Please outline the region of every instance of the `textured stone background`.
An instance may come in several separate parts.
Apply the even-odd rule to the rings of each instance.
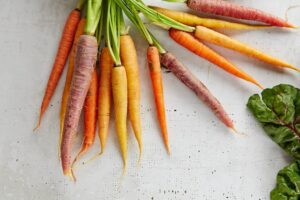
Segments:
[[[0,9],[0,58],[1,62],[0,85],[1,96],[0,101],[0,200],[34,200],[47,199],[51,200],[136,199],[146,200],[157,199],[163,200],[184,199],[221,200],[219,199],[246,200],[269,199],[269,192],[274,186],[277,171],[287,164],[289,159],[265,134],[247,110],[245,104],[250,95],[259,91],[255,86],[234,78],[206,61],[193,55],[170,40],[166,32],[158,28],[150,27],[166,47],[170,50],[200,78],[223,104],[234,120],[237,128],[243,135],[234,135],[222,125],[202,102],[170,73],[164,73],[164,84],[172,156],[168,157],[165,151],[155,117],[155,110],[148,72],[145,62],[146,43],[133,27],[131,33],[138,49],[142,87],[142,106],[144,153],[141,165],[137,166],[138,150],[131,129],[129,133],[128,166],[126,177],[121,178],[122,164],[114,129],[112,127],[106,151],[101,158],[76,171],[78,181],[75,185],[62,175],[57,154],[59,123],[60,96],[62,92],[64,79],[60,83],[39,131],[34,135],[32,130],[37,120],[38,111],[57,45],[67,14],[75,4],[75,0],[30,0],[2,1]],[[231,36],[300,67],[300,31],[267,29],[258,31],[234,31],[226,32]],[[213,46],[218,51],[257,79],[267,88],[280,83],[289,83],[299,87],[299,74],[288,70],[284,72],[272,70],[268,65],[247,57]],[[299,0],[255,0],[231,0],[242,4],[258,8],[283,17],[288,6],[300,4]],[[299,8],[289,12],[289,20],[300,26]],[[183,4],[172,4],[148,0],[149,3],[187,10]],[[89,158],[97,152],[99,144],[98,139],[95,145],[85,158]],[[74,149],[80,146],[80,134],[78,135]]]

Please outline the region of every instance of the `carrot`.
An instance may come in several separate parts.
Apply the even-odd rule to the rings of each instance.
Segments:
[[[223,34],[219,33],[215,31],[202,26],[197,26],[194,34],[196,38],[227,48],[253,57],[263,61],[270,64],[277,66],[289,68],[298,71],[300,71],[300,69],[297,68],[293,66],[292,65],[278,59],[265,54],[265,53],[259,51],[245,44],[231,38]]]
[[[78,159],[87,151],[94,142],[95,138],[96,127],[97,117],[97,112],[98,82],[98,76],[96,68],[94,68],[91,81],[87,95],[85,99],[84,106],[84,134],[83,143],[81,149],[75,158],[73,162],[74,165]]]
[[[176,77],[196,94],[214,113],[226,126],[234,130],[234,126],[232,121],[220,103],[211,93],[204,84],[191,73],[182,63],[177,60],[175,56],[168,52],[168,53],[161,54],[160,60],[162,65],[163,65],[171,71]]]
[[[187,0],[187,6],[192,9],[198,11],[206,13],[224,16],[240,19],[256,21],[265,23],[274,26],[293,28],[294,28],[294,26],[284,20],[263,11],[235,4],[231,2],[220,0]]]
[[[164,142],[168,153],[170,154],[170,148],[168,138],[167,124],[166,120],[165,107],[164,100],[163,85],[161,68],[158,48],[154,46],[150,46],[147,51],[147,58],[150,75],[152,83],[153,92],[154,94],[157,113],[157,115],[161,130]]]
[[[81,35],[78,42],[77,47],[75,58],[75,68],[69,95],[68,100],[64,123],[63,134],[61,146],[61,156],[62,166],[64,174],[74,179],[73,173],[71,167],[71,148],[73,139],[76,134],[79,120],[81,112],[89,87],[92,77],[92,73],[94,69],[94,65],[97,57],[97,47],[98,47],[96,38],[94,36],[86,35]]]
[[[140,90],[139,69],[136,51],[133,40],[132,39],[129,35],[122,35],[120,39],[120,54],[121,60],[126,70],[126,73],[128,81],[127,88],[128,86],[128,108],[129,116],[131,123],[133,129],[139,146],[140,154],[140,158],[142,154],[142,147],[141,128],[140,105]]]
[[[79,38],[83,33],[84,32],[84,28],[86,21],[86,19],[82,18],[80,21],[76,32],[74,41],[70,55],[67,73],[65,84],[63,92],[61,104],[60,119],[60,133],[59,146],[61,145],[61,141],[62,137],[63,129],[65,114],[67,106],[67,100],[69,95],[71,84],[74,68],[74,64],[75,56],[77,45]],[[60,155],[60,148],[59,150],[59,157]]]
[[[109,49],[106,47],[102,49],[99,60],[100,62],[100,76],[99,83],[98,104],[98,129],[101,146],[101,153],[103,153],[106,144],[109,127],[110,116],[111,108],[111,101],[112,97],[111,90],[111,74],[113,65],[113,61],[110,54]]]
[[[270,26],[249,25],[240,23],[229,22],[227,21],[216,19],[198,17],[198,16],[183,12],[168,9],[154,6],[148,6],[151,8],[162,14],[163,14],[181,23],[191,26],[199,26],[197,25],[204,26],[209,28],[218,29],[235,29],[246,30],[263,28],[270,27]]]
[[[120,56],[120,37],[121,33],[126,29],[124,20],[121,8],[117,5],[115,1],[107,1],[106,24],[105,33],[106,43],[110,53],[110,55],[114,62],[114,66],[111,73],[112,79],[111,79],[113,102],[114,102],[115,120],[116,130],[118,138],[123,161],[123,175],[125,174],[127,162],[127,114],[128,104],[127,77],[125,68],[122,64]]]
[[[234,75],[240,78],[255,84],[256,85],[261,88],[263,88],[258,82],[246,73],[241,70],[232,64],[227,60],[223,57],[208,47],[206,46],[195,38],[189,33],[173,29],[170,29],[169,32],[170,37],[178,43],[186,48],[195,54],[204,58],[218,66],[229,73]]]
[[[59,45],[56,56],[49,79],[47,85],[45,92],[40,109],[40,112],[37,126],[36,126],[35,130],[39,128],[42,120],[42,118],[49,104],[57,86],[59,80],[63,71],[65,65],[67,61],[68,56],[71,49],[72,45],[78,25],[80,21],[80,11],[76,9],[72,11],[71,11],[65,24],[64,28]]]
[[[127,159],[127,128],[126,124],[127,118],[127,107],[128,99],[127,101],[128,96],[127,89],[127,82],[126,71],[124,67],[122,66],[117,66],[112,69],[112,91],[114,104],[116,129],[118,137],[122,155],[125,170],[127,163],[126,161]]]

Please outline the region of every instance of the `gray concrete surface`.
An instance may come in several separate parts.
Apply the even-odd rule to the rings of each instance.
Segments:
[[[269,191],[274,187],[276,173],[290,161],[285,153],[268,138],[246,108],[245,104],[250,95],[259,91],[255,86],[234,78],[211,64],[193,55],[170,40],[166,32],[158,28],[150,27],[166,47],[170,50],[200,78],[223,104],[234,120],[238,130],[245,135],[236,135],[227,130],[203,104],[170,73],[164,73],[165,94],[172,156],[168,157],[165,151],[155,117],[155,108],[145,60],[146,43],[133,27],[131,32],[133,36],[138,50],[142,84],[142,108],[144,151],[143,158],[140,166],[137,165],[138,149],[131,129],[129,133],[128,164],[127,175],[122,178],[122,164],[114,129],[113,122],[106,151],[101,158],[76,171],[78,180],[75,185],[62,175],[57,153],[60,99],[64,80],[60,81],[59,86],[38,132],[34,134],[32,130],[37,120],[39,107],[62,28],[67,15],[75,4],[75,0],[28,0],[2,1],[0,9],[0,78],[1,82],[0,87],[0,186],[1,200],[83,200],[106,199],[151,200],[155,199],[166,200],[184,199],[219,200],[223,199],[240,200],[262,200],[269,199]],[[300,31],[267,29],[258,31],[226,31],[229,35],[300,67]],[[218,51],[257,79],[267,88],[280,83],[289,83],[299,87],[299,74],[288,70],[284,72],[271,70],[269,66],[253,59],[213,46]],[[270,4],[270,0],[231,0],[242,4],[259,8],[283,17],[288,6],[300,4],[300,0],[275,0]],[[300,25],[299,9],[289,11],[289,20]],[[183,4],[170,4],[147,0],[153,4],[188,10]],[[98,138],[96,143],[85,159],[95,154],[99,148]],[[74,150],[79,147],[81,137],[79,133]]]

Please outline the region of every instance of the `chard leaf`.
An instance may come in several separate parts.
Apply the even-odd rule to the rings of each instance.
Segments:
[[[257,94],[252,95],[249,99],[247,105],[250,110],[253,114],[256,119],[261,123],[265,131],[271,138],[275,142],[283,149],[292,156],[296,159],[300,159],[300,90],[290,85],[285,84],[281,84],[276,86],[271,89],[266,89],[262,91],[261,97]]]
[[[280,170],[277,176],[277,183],[275,189],[272,190],[270,194],[270,199],[273,200],[296,200],[300,199],[300,161],[296,161],[291,164]]]

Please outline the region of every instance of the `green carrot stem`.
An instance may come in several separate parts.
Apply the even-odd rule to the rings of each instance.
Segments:
[[[193,32],[195,29],[195,27],[188,26],[174,20],[152,9],[145,5],[144,3],[138,2],[135,0],[127,0],[127,2],[129,2],[136,7],[136,9],[142,12],[146,17],[152,21],[166,25],[168,27],[169,27],[180,30],[189,32]]]
[[[138,29],[142,34],[149,44],[149,45],[153,45],[153,42],[152,37],[149,33],[143,22],[138,14],[137,9],[136,11],[135,7],[131,6],[127,4],[127,5],[121,0],[116,0],[116,2],[121,9],[122,7],[122,9],[126,15],[130,20]],[[127,32],[124,34],[128,34],[128,30]],[[122,36],[122,33],[121,34]]]
[[[102,4],[102,0],[87,0],[87,17],[85,29],[85,33],[90,35],[94,35],[98,24],[100,19],[100,11],[99,13]]]
[[[167,53],[167,52],[162,46],[159,42],[154,36],[151,32],[148,33],[150,33],[154,44],[157,48],[160,54],[162,54]]]
[[[97,37],[98,45],[100,49],[103,33],[104,22],[105,10],[106,6],[105,5],[105,1],[104,1],[101,6],[100,13],[101,11],[100,15],[100,19],[98,25],[96,37]]]
[[[121,65],[120,52],[120,26],[121,24],[120,20],[121,20],[120,14],[122,14],[122,10],[120,10],[120,8],[116,6],[115,1],[109,0],[108,2],[107,0],[107,5],[106,24],[106,43],[111,55],[112,59],[114,60],[115,66],[117,66]]]
[[[76,7],[77,10],[82,10],[82,9],[86,2],[86,0],[78,0]]]

